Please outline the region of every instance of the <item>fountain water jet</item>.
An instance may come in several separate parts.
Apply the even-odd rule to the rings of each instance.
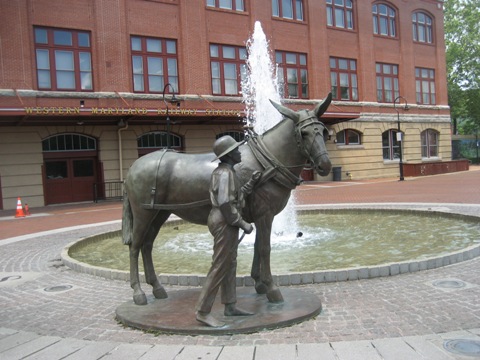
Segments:
[[[248,71],[247,75],[242,82],[242,88],[243,100],[246,107],[247,121],[247,125],[255,130],[256,133],[262,133],[271,128],[282,120],[282,115],[276,111],[270,102],[270,100],[280,103],[281,98],[277,81],[275,67],[269,49],[269,43],[263,30],[260,22],[256,21],[252,35],[247,41],[247,63]],[[296,238],[298,224],[297,226],[294,195],[292,194],[284,210],[275,217],[272,228],[272,233],[278,237],[286,236],[292,239]],[[248,240],[253,242],[253,237],[250,237]],[[271,240],[275,241],[275,237]]]

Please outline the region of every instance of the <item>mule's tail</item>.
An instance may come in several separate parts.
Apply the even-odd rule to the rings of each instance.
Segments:
[[[126,193],[124,193],[123,202],[122,226],[122,234],[123,244],[128,245],[132,244],[133,230],[133,215],[132,211],[128,197]]]

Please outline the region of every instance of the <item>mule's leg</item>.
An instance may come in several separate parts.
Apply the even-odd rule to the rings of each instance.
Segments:
[[[270,240],[273,218],[269,216],[264,216],[255,220],[256,230],[255,250],[258,264],[255,263],[255,255],[254,258],[254,264],[252,265],[252,277],[256,276],[260,280],[256,280],[256,288],[258,293],[266,293],[268,300],[274,303],[283,302],[283,297],[278,287],[274,284],[270,264],[270,257],[271,247]],[[257,269],[254,270],[259,273],[257,274],[253,274],[254,271],[253,266],[257,265]]]
[[[136,213],[134,217],[133,226],[132,241],[129,245],[130,255],[130,284],[134,292],[133,297],[134,303],[138,305],[147,305],[147,300],[145,294],[141,288],[139,276],[139,269],[138,262],[139,254],[142,248],[150,228],[150,225],[156,213],[150,210],[141,210]]]
[[[256,231],[256,237],[254,245],[254,252],[251,271],[251,276],[255,283],[255,289],[258,294],[266,294],[267,290],[267,286],[260,280],[261,265],[260,256],[260,249],[259,251],[261,241],[260,240],[261,235],[259,231]]]
[[[258,294],[266,294],[268,290],[268,286],[263,282],[262,274],[263,258],[263,252],[267,251],[270,252],[270,250],[261,247],[265,244],[265,237],[269,239],[270,235],[271,229],[266,233],[259,225],[262,220],[268,223],[269,219],[265,219],[265,215],[264,217],[256,219],[255,224],[257,229],[256,232],[256,236],[254,246],[254,254],[252,264],[251,272],[251,276],[255,282],[255,289]],[[269,241],[267,241],[267,245],[271,245]]]
[[[163,299],[168,297],[168,296],[164,288],[159,281],[154,268],[152,254],[153,244],[156,237],[162,225],[163,225],[170,215],[170,212],[160,211],[152,222],[146,235],[145,240],[141,249],[144,266],[146,281],[149,284],[153,287],[153,295],[158,299]]]
[[[147,305],[147,299],[140,285],[139,275],[138,260],[140,249],[139,243],[134,242],[129,245],[130,265],[130,285],[134,291],[133,298],[135,305]]]

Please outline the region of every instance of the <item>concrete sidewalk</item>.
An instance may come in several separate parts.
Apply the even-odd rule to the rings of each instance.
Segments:
[[[2,359],[46,359],[50,360],[59,359],[79,360],[98,359],[132,360],[163,359],[190,360],[194,359],[211,360],[250,359],[261,360],[299,359],[304,360],[345,360],[349,359],[382,360],[392,359],[405,360],[427,359],[438,360],[473,358],[464,356],[456,350],[468,347],[475,349],[480,338],[480,329],[469,331],[461,331],[434,335],[341,342],[298,344],[277,344],[248,346],[220,346],[191,345],[135,344],[120,342],[96,342],[56,336],[41,336],[31,332],[17,331],[0,327],[0,355]]]
[[[121,202],[79,204],[31,209],[31,217],[15,219],[10,211],[0,211],[0,316],[0,359],[9,359],[295,359],[463,359],[480,358],[480,257],[436,269],[373,279],[292,286],[316,295],[321,299],[324,311],[315,318],[290,327],[256,333],[225,336],[187,336],[154,334],[122,327],[114,319],[116,306],[131,298],[131,288],[126,281],[108,280],[72,271],[61,263],[60,253],[66,245],[83,237],[120,229]],[[352,204],[383,208],[435,208],[441,211],[480,216],[480,171],[473,169],[467,172],[411,179],[401,182],[396,180],[352,181],[304,184],[296,190],[297,204],[327,208]],[[179,290],[178,286],[167,286],[167,292]]]

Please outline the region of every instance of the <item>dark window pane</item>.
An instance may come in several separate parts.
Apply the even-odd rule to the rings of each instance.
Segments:
[[[95,139],[91,138],[88,138],[88,149],[95,150],[96,150],[96,143]]]
[[[67,168],[67,162],[65,161],[52,161],[50,162],[46,162],[45,167],[46,174],[46,178],[51,180],[56,179],[61,179],[66,178],[68,177]]]
[[[94,175],[94,164],[93,160],[74,160],[73,163],[73,173],[74,177],[89,177]]]

